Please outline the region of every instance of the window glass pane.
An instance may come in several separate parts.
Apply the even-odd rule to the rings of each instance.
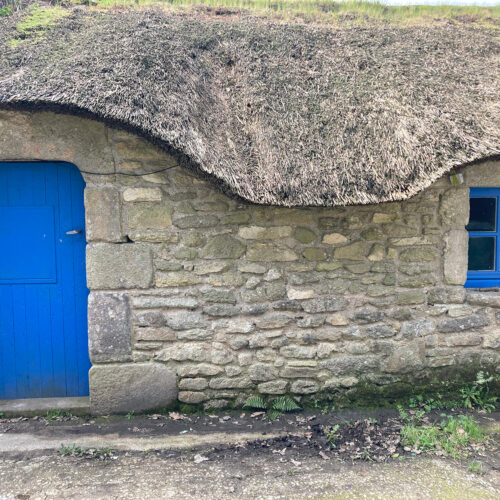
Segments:
[[[473,237],[469,239],[468,268],[471,271],[489,271],[495,269],[495,237]]]
[[[470,198],[470,216],[469,223],[466,227],[468,231],[495,231],[496,227],[496,198]]]

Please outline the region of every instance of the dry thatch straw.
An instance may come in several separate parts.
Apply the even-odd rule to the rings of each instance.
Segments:
[[[15,16],[0,22],[0,106],[37,109],[49,107],[66,112],[87,114],[109,123],[123,125],[187,157],[195,167],[230,192],[252,202],[290,206],[360,204],[405,199],[427,186],[451,168],[500,155],[498,44],[494,31],[465,24],[446,24],[408,27],[382,26],[336,28],[272,22],[243,15],[169,14],[159,11],[128,12],[76,9],[37,36],[37,41],[16,42]]]

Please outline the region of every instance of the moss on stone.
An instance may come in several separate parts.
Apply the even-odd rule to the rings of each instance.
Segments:
[[[385,384],[363,379],[354,387],[350,389],[340,389],[336,392],[332,391],[318,393],[301,399],[301,404],[305,407],[314,407],[318,401],[333,402],[337,408],[347,407],[354,408],[370,408],[391,407],[398,403],[407,404],[410,397],[421,396],[428,398],[439,398],[443,401],[456,401],[461,402],[461,395],[459,391],[462,387],[473,385],[480,370],[495,373],[495,368],[472,363],[468,366],[452,367],[444,367],[424,372],[417,377],[409,375]],[[500,394],[500,376],[496,375],[490,386],[491,395]]]

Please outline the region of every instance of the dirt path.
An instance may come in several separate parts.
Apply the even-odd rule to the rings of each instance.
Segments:
[[[91,419],[72,417],[52,420],[41,418],[0,420],[0,500],[63,499],[153,499],[164,498],[187,499],[359,499],[500,499],[500,461],[495,446],[477,449],[473,454],[481,463],[480,475],[467,470],[472,458],[459,461],[433,456],[425,457],[404,449],[399,441],[400,421],[395,411],[319,414],[308,412],[288,415],[273,423],[261,416],[238,413],[216,416],[183,416],[179,414]],[[499,414],[475,414],[476,418],[492,432],[498,432]],[[77,456],[61,456],[61,443],[80,446]],[[326,441],[324,430],[331,429],[336,422],[340,424],[333,447]],[[437,411],[426,416],[430,421],[441,418]],[[103,447],[105,460],[102,451],[88,450],[88,446]]]
[[[384,464],[368,463],[344,464],[313,457],[295,464],[275,454],[249,456],[240,461],[218,459],[195,464],[192,455],[188,454],[170,458],[153,454],[143,455],[122,455],[111,461],[99,461],[53,455],[46,455],[21,459],[12,457],[0,459],[0,500],[24,499],[154,499],[161,498],[218,500],[223,499],[356,499],[360,498],[451,499],[496,499],[500,497],[498,478],[490,471],[485,477],[469,473],[461,466],[445,460],[418,458]]]

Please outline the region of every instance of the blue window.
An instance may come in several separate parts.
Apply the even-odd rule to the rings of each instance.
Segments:
[[[500,188],[470,188],[470,215],[469,222],[466,228],[469,233],[468,267],[467,280],[464,286],[477,288],[500,286],[500,234],[499,211]]]

